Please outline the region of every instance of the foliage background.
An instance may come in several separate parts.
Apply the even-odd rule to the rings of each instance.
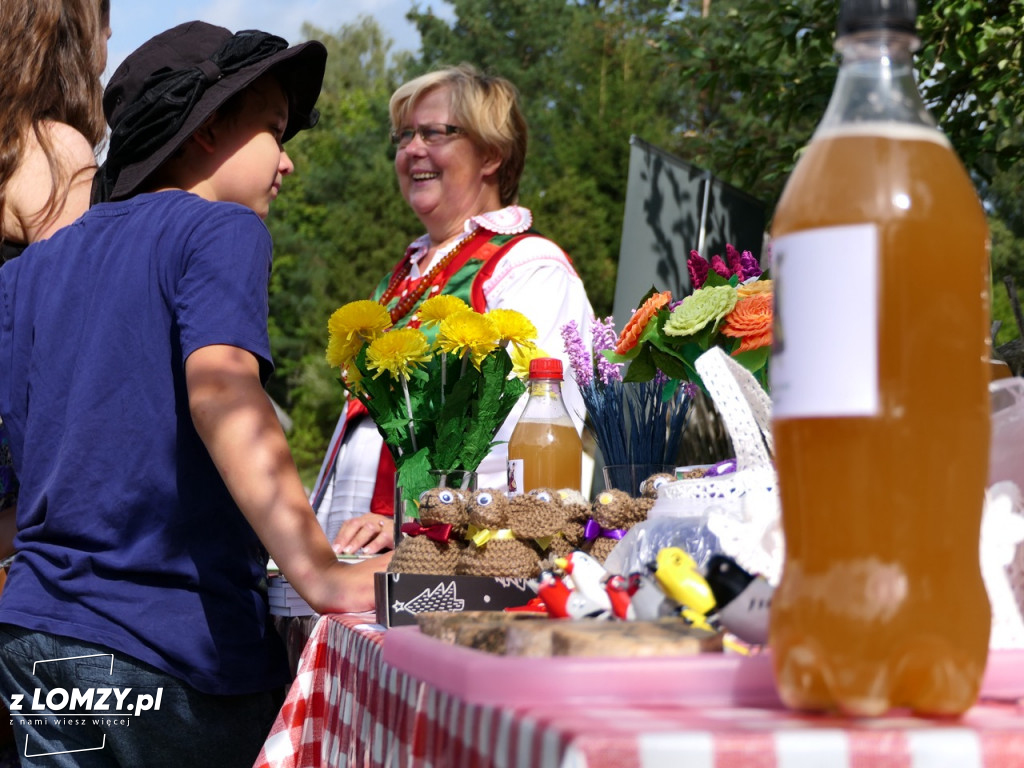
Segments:
[[[398,193],[388,139],[388,98],[399,83],[437,66],[465,61],[512,80],[519,88],[532,135],[520,201],[535,212],[536,226],[570,252],[599,316],[610,314],[618,264],[630,135],[635,135],[711,172],[774,207],[791,169],[825,109],[839,63],[833,49],[838,0],[449,0],[454,21],[446,22],[421,5],[408,14],[421,33],[422,52],[396,51],[371,17],[333,31],[306,24],[304,36],[323,40],[329,49],[328,70],[320,102],[321,124],[287,145],[298,170],[285,184],[268,224],[276,242],[271,291],[271,333],[277,368],[269,390],[295,421],[289,438],[303,477],[313,480],[341,406],[342,390],[323,358],[327,317],[342,303],[367,296],[422,229]],[[916,60],[922,92],[976,182],[991,219],[994,319],[1002,323],[997,345],[1019,336],[1003,281],[1009,275],[1024,289],[1024,212],[1018,198],[1024,185],[1024,83],[1021,78],[1024,0],[918,0],[918,24],[922,45]],[[935,267],[956,280],[957,253],[934,254]]]

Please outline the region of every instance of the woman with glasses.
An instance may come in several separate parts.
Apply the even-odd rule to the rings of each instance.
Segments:
[[[516,204],[527,148],[527,129],[515,87],[505,78],[483,75],[470,65],[463,65],[430,72],[399,87],[389,100],[395,170],[402,195],[426,231],[409,245],[395,269],[381,280],[374,297],[389,309],[395,326],[418,325],[417,310],[422,301],[440,293],[459,296],[479,312],[509,307],[525,314],[538,329],[537,345],[549,354],[564,357],[560,328],[573,319],[587,340],[594,314],[582,283],[567,256],[557,244],[533,231],[532,212]],[[337,550],[374,552],[393,547],[392,513],[394,465],[372,421],[354,405],[340,418],[311,500],[329,536],[342,522],[334,541]],[[507,441],[525,403],[520,403],[497,434],[498,445],[478,468],[478,487],[506,487]],[[567,381],[563,391],[571,414],[585,413],[566,358]]]

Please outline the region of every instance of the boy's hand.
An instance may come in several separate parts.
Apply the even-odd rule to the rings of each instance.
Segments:
[[[351,564],[337,563],[330,577],[324,583],[324,589],[314,591],[323,595],[319,600],[317,594],[312,595],[314,601],[309,604],[319,613],[337,613],[371,611],[375,606],[375,594],[373,573],[385,571],[393,553],[389,552],[360,562]]]
[[[367,554],[374,554],[394,547],[394,522],[392,518],[372,513],[368,513],[359,517],[353,518],[345,522],[340,529],[333,542],[333,549],[340,554],[352,554],[360,550]]]

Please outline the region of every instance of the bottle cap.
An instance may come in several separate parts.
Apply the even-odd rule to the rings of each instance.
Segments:
[[[562,361],[557,358],[536,358],[530,361],[529,372],[530,379],[552,379],[563,380],[563,368]]]
[[[841,0],[836,33],[840,36],[863,31],[887,29],[916,35],[916,19],[917,13],[916,0]]]

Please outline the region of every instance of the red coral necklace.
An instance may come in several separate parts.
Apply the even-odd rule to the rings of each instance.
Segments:
[[[417,282],[397,303],[389,312],[393,324],[404,318],[417,303],[439,274],[452,262],[454,258],[467,242],[473,238],[475,234],[470,234],[462,239],[423,276]],[[407,259],[393,276],[378,302],[385,307],[391,301],[399,287],[408,276],[411,270],[411,260]]]

